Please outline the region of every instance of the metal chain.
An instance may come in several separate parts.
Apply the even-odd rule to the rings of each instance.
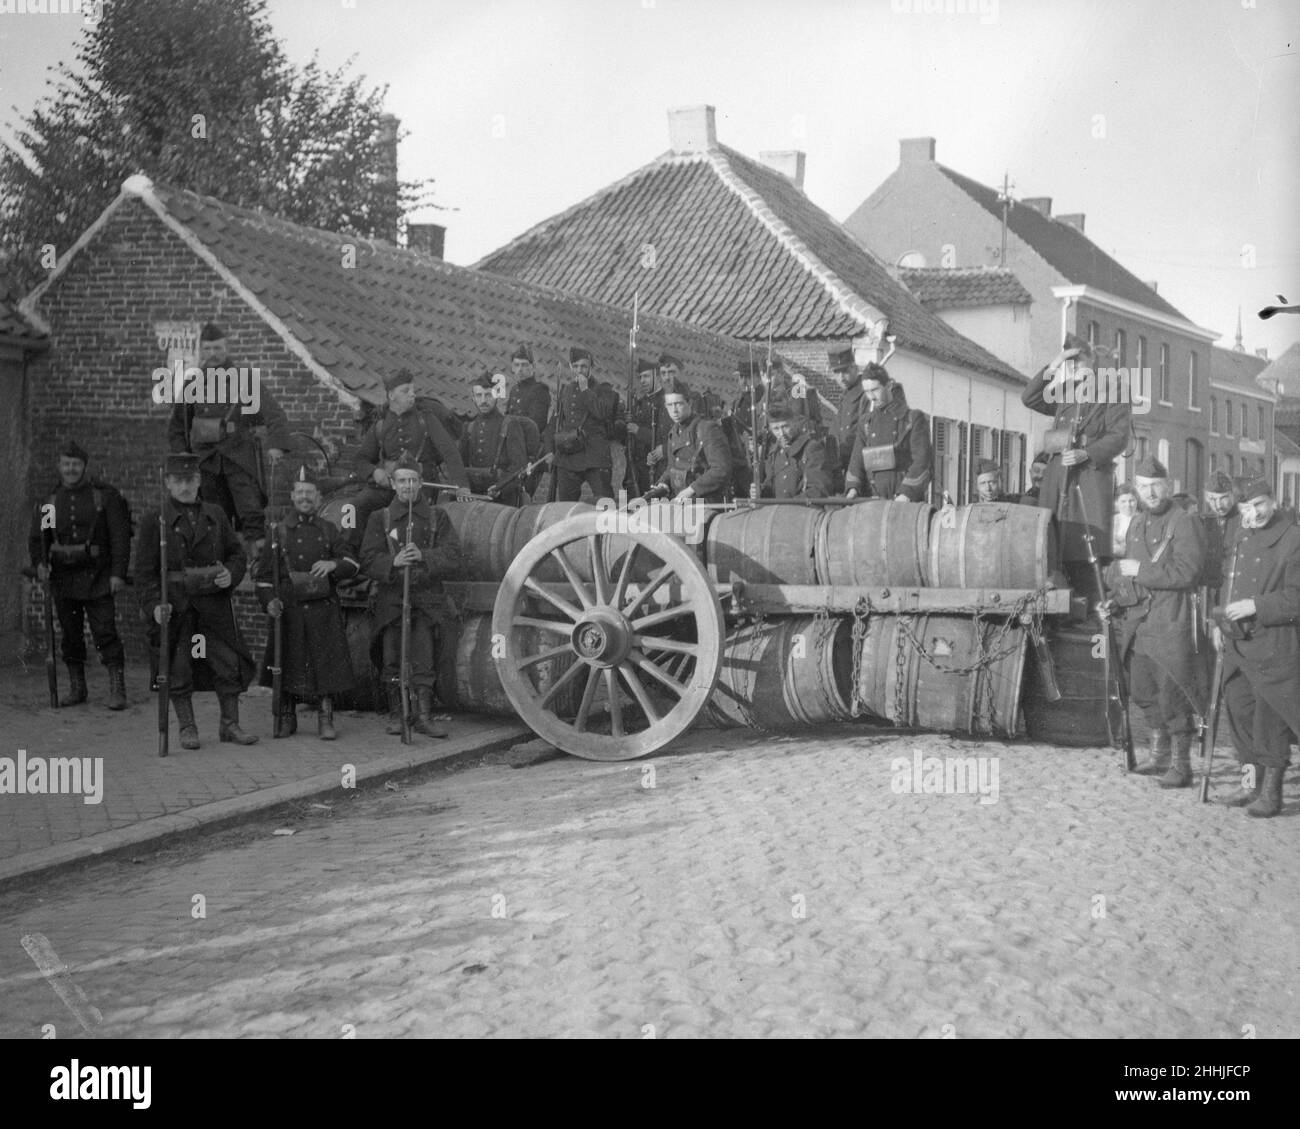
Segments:
[[[904,653],[906,641],[910,639],[913,645],[924,654],[923,649],[912,634],[911,625],[914,615],[899,614],[897,621],[895,659],[895,725],[907,727],[911,724],[911,714],[907,707],[907,699],[905,689],[905,662]]]
[[[870,599],[864,596],[859,599],[853,608],[852,645],[852,686],[850,702],[850,716],[856,718],[866,711],[862,693],[861,672],[863,651],[865,647],[868,620],[870,612]]]

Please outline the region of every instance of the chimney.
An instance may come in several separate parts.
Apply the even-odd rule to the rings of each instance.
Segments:
[[[408,222],[406,226],[407,248],[437,259],[444,259],[446,227],[435,223],[416,223]]]
[[[802,151],[794,150],[784,151],[762,151],[757,155],[762,162],[789,179],[801,190],[803,189],[806,154]]]
[[[1262,347],[1255,350],[1255,355],[1259,358],[1267,360],[1269,356],[1268,347]]]
[[[700,105],[669,110],[670,144],[675,153],[698,152],[717,147],[717,141],[714,106]]]
[[[1085,231],[1085,214],[1081,213],[1058,215],[1056,219],[1060,222],[1067,224],[1082,233]]]
[[[398,198],[397,145],[400,120],[396,115],[385,113],[378,118],[376,169],[376,178],[384,188],[384,196],[391,209],[391,215],[383,217],[383,228],[375,234],[396,244],[398,237],[398,226],[401,217]]]
[[[1049,218],[1051,217],[1051,210],[1052,198],[1048,197],[1038,197],[1030,198],[1026,197],[1021,200],[1020,203],[1032,209]]]
[[[934,137],[921,137],[900,140],[900,164],[933,162],[935,160],[936,142]]]
[[[1147,280],[1146,285],[1154,292],[1158,292],[1158,280]]]

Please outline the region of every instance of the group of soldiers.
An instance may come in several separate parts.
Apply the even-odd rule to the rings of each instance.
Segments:
[[[638,363],[637,393],[628,411],[613,386],[596,378],[591,352],[576,346],[556,395],[536,374],[531,347],[521,343],[510,359],[510,377],[481,365],[469,377],[475,412],[465,421],[439,400],[417,396],[413,374],[404,369],[385,381],[387,408],[359,440],[347,521],[337,525],[321,516],[322,485],[307,467],[297,468],[287,516],[267,528],[262,452],[254,428],[266,429],[272,473],[291,445],[287,416],[264,387],[256,414],[217,404],[177,404],[170,421],[163,499],[142,520],[135,584],[155,645],[166,622],[171,655],[163,656],[183,749],[199,746],[191,694],[214,689],[221,705],[220,741],[255,742],[239,725],[238,698],[259,671],[237,627],[231,596],[250,565],[260,606],[280,625],[281,657],[268,652],[260,666],[262,684],[282,676],[280,736],[296,732],[298,701],[317,703],[319,737],[336,737],[331,699],[354,684],[337,585],[362,577],[371,581],[371,654],[389,688],[389,733],[400,733],[409,709],[420,734],[446,736],[434,716],[438,643],[451,612],[441,582],[457,574],[463,557],[446,509],[432,503],[439,488],[519,506],[535,493],[549,465],[547,501],[614,498],[615,444],[628,452],[622,488],[637,499],[718,502],[735,497],[929,499],[934,470],[929,423],[881,363],[856,364],[850,349],[829,355],[846,388],[831,426],[824,423],[817,391],[780,370],[743,362],[737,372],[743,392],[733,404],[688,388],[682,362],[669,354]],[[986,459],[974,469],[977,500],[1047,506],[1058,518],[1060,566],[1070,583],[1115,619],[1133,699],[1153,724],[1151,771],[1168,787],[1189,784],[1192,717],[1204,715],[1206,663],[1197,647],[1195,590],[1222,588],[1211,634],[1225,656],[1223,695],[1240,760],[1259,769],[1252,785],[1233,800],[1264,816],[1277,811],[1291,732],[1300,729],[1300,529],[1278,511],[1267,481],[1251,483],[1236,510],[1229,490],[1212,493],[1218,517],[1204,529],[1170,499],[1168,474],[1154,459],[1136,468],[1140,513],[1129,523],[1122,555],[1111,557],[1114,463],[1131,436],[1128,404],[1084,402],[1061,391],[1093,362],[1087,343],[1069,336],[1060,354],[1028,383],[1022,401],[1054,419],[1044,450],[1030,466],[1031,487],[1020,497],[1004,494],[1001,467]],[[89,455],[73,442],[59,454],[59,487],[38,507],[30,541],[32,561],[57,607],[74,704],[86,701],[84,619],[110,675],[109,708],[124,709],[123,649],[115,628],[114,597],[127,583],[131,533],[127,504],[111,485],[88,475]],[[225,332],[210,323],[201,332],[199,365],[225,364],[229,356]],[[166,526],[168,600],[162,601],[160,523]]]

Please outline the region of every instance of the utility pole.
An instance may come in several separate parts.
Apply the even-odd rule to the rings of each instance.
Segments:
[[[998,197],[1002,205],[1001,240],[999,267],[1006,267],[1008,213],[1012,202],[1011,191],[1012,184],[1009,180],[1009,173],[1004,171],[1004,181]]]

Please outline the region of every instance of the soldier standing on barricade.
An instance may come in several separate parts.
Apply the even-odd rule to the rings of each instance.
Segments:
[[[999,464],[993,460],[985,459],[977,463],[976,492],[976,501],[983,503],[1018,503],[1018,497],[1003,493],[1003,481],[1002,470]]]
[[[469,481],[456,440],[442,421],[440,413],[428,402],[418,403],[413,374],[406,368],[384,381],[387,393],[388,409],[365,434],[360,443],[355,462],[357,475],[366,479],[366,486],[356,499],[356,530],[343,532],[354,549],[359,549],[370,515],[391,502],[394,494],[390,481],[390,470],[402,451],[408,451],[441,481],[469,490]]]
[[[497,387],[491,374],[485,369],[472,380],[472,394],[478,415],[467,426],[459,449],[473,491],[488,494],[502,505],[521,506],[521,473],[527,462],[525,439],[519,421],[503,415],[498,407]]]
[[[694,414],[689,390],[678,382],[664,389],[664,404],[673,425],[666,442],[667,466],[659,480],[648,493],[648,497],[670,497],[676,501],[720,502],[725,499],[732,482],[731,452],[726,438],[718,424]]]
[[[1247,484],[1241,492],[1241,531],[1235,543],[1235,566],[1225,574],[1221,608],[1216,608],[1217,644],[1223,647],[1224,667],[1222,695],[1240,764],[1253,766],[1253,788],[1246,784],[1222,801],[1230,806],[1245,806],[1251,816],[1270,817],[1281,812],[1283,780],[1290,758],[1291,735],[1300,733],[1300,527],[1280,512],[1270,484],[1260,478]]]
[[[1131,413],[1126,392],[1109,403],[1095,374],[1096,353],[1088,343],[1070,333],[1060,354],[1034,377],[1021,394],[1022,402],[1034,411],[1054,417],[1054,426],[1047,436],[1049,457],[1039,494],[1038,505],[1052,510],[1058,518],[1060,559],[1072,589],[1090,596],[1090,603],[1100,600],[1086,542],[1084,516],[1104,564],[1110,543],[1114,493],[1113,460],[1125,451],[1131,434]],[[1091,380],[1093,395],[1079,394]],[[1078,484],[1083,497],[1083,509],[1073,487]]]
[[[613,498],[611,441],[621,442],[626,439],[626,420],[623,405],[617,391],[593,379],[593,355],[582,347],[573,347],[570,351],[571,379],[562,386],[555,408],[543,439],[543,450],[554,455],[552,472],[556,477],[556,501],[578,501],[584,481],[596,499]]]
[[[371,653],[376,666],[380,666],[388,688],[390,716],[386,732],[393,735],[402,733],[401,646],[403,606],[403,569],[410,567],[409,667],[417,708],[416,731],[431,737],[447,737],[448,731],[435,723],[432,715],[440,632],[452,613],[441,580],[455,576],[460,566],[460,544],[448,515],[420,492],[424,469],[404,451],[392,470],[395,496],[389,505],[371,514],[363,536],[362,567],[375,582],[371,598]]]
[[[831,488],[824,445],[783,405],[773,405],[768,414],[769,428],[774,442],[765,460],[760,496],[774,499],[823,498],[829,496]]]
[[[334,524],[318,515],[321,497],[316,479],[306,467],[302,467],[291,491],[292,513],[278,526],[279,558],[278,570],[272,566],[272,537],[267,538],[254,570],[255,591],[264,611],[281,620],[282,650],[280,661],[283,688],[279,736],[290,736],[297,730],[297,700],[318,702],[318,736],[326,741],[335,739],[332,696],[352,690],[355,680],[342,612],[335,585],[358,575],[361,566]],[[262,686],[272,686],[273,644],[269,634],[260,680]]]
[[[169,439],[171,452],[197,454],[202,477],[201,500],[219,505],[249,543],[251,552],[265,535],[264,509],[268,501],[260,443],[252,429],[259,424],[267,428],[268,453],[274,465],[292,445],[287,417],[264,382],[257,380],[258,411],[246,414],[242,404],[229,402],[177,403],[173,408],[169,423]],[[238,371],[228,366],[229,352],[224,330],[209,322],[200,333],[199,366],[208,375],[215,370]],[[255,368],[252,373],[256,380],[261,375]]]
[[[29,537],[29,557],[39,580],[48,582],[62,634],[62,656],[69,672],[70,692],[62,704],[77,705],[87,701],[84,626],[88,618],[95,646],[109,674],[108,709],[121,710],[127,707],[124,674],[125,654],[117,631],[115,597],[126,585],[131,535],[129,510],[121,494],[111,484],[87,476],[89,454],[73,440],[59,454],[59,486],[35,509]]]
[[[871,363],[863,369],[860,382],[865,406],[853,442],[846,479],[846,497],[870,496],[890,500],[921,502],[925,500],[932,476],[933,458],[928,417],[923,412],[909,408],[903,390],[882,365]]]
[[[1127,528],[1125,555],[1109,564],[1107,578],[1112,613],[1118,616],[1119,653],[1125,657],[1131,699],[1142,708],[1151,730],[1150,758],[1135,770],[1142,775],[1158,775],[1161,788],[1188,787],[1192,781],[1190,757],[1194,713],[1200,713],[1204,694],[1203,670],[1197,660],[1194,635],[1194,586],[1202,565],[1202,546],[1195,519],[1173,503],[1166,468],[1154,458],[1146,458],[1135,469],[1135,485],[1141,509]]]
[[[148,511],[141,522],[136,578],[142,608],[156,625],[168,619],[171,650],[169,660],[170,698],[179,724],[181,748],[200,748],[192,704],[193,690],[216,690],[220,705],[219,741],[250,745],[259,740],[240,729],[238,699],[256,673],[256,664],[240,636],[232,605],[232,593],[246,572],[246,558],[240,541],[221,507],[200,500],[199,456],[173,453],[166,458],[165,483],[169,496],[160,519],[168,525],[168,605],[161,605],[159,510]]]

